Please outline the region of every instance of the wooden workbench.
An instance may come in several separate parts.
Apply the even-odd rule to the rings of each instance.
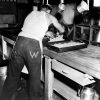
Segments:
[[[88,47],[80,50],[71,51],[67,52],[59,53],[53,51],[46,48],[44,48],[45,66],[45,98],[47,100],[52,100],[53,90],[57,91],[58,93],[67,99],[74,100],[79,100],[80,97],[77,96],[77,91],[76,91],[72,89],[68,86],[57,79],[55,77],[55,72],[59,73],[65,77],[70,79],[76,83],[82,85],[80,86],[84,86],[90,84],[94,82],[94,80],[87,78],[87,75],[94,77],[98,79],[100,79],[100,47],[96,47],[96,46],[89,45]]]

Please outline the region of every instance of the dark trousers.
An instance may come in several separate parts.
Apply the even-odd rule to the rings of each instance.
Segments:
[[[18,81],[20,77],[23,66],[26,65],[27,68],[29,73],[28,90],[28,98],[29,96],[28,100],[40,100],[41,82],[40,83],[41,67],[41,51],[39,43],[37,40],[23,37],[19,36],[13,49],[10,57],[9,65],[7,71],[7,77],[4,84],[3,89],[0,100],[11,100],[12,96],[16,90],[17,88]]]

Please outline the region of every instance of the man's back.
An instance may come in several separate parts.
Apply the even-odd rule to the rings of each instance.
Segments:
[[[42,11],[32,11],[26,18],[24,22],[24,24],[22,28],[22,31],[25,32],[24,34],[20,33],[21,36],[26,36],[32,38],[34,36],[39,37],[43,37],[48,28],[48,25],[46,17],[46,13]]]

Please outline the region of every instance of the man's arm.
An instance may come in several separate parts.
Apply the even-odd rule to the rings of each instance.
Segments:
[[[64,28],[58,21],[55,17],[49,14],[47,14],[47,16],[50,22],[50,24],[53,24],[60,32],[61,33],[62,33],[66,30]]]

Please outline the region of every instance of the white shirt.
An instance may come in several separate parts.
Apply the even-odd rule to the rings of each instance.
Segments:
[[[19,36],[22,36],[30,38],[35,39],[40,41],[40,45],[42,46],[42,39],[44,36],[47,30],[48,30],[49,22],[46,17],[46,12],[42,11],[38,12],[40,11],[32,11],[26,18],[23,25],[22,30],[19,34]]]
[[[26,37],[40,40],[40,39],[44,37],[45,34],[48,29],[49,24],[48,23],[46,16],[46,13],[42,11],[41,12],[37,11],[34,11],[32,12],[27,16],[25,20],[22,28],[22,32],[19,33],[19,36],[23,36]]]

